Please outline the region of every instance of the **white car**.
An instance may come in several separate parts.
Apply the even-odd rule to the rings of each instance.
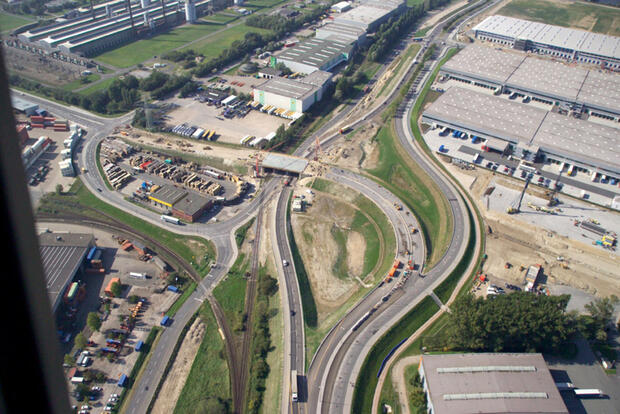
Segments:
[[[282,261],[284,267],[288,266],[288,262],[285,260]]]
[[[115,398],[119,398],[121,396],[118,394],[112,394],[111,397]]]

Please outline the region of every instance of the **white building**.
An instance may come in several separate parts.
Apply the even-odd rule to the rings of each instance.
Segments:
[[[306,111],[315,103],[321,100],[327,83],[331,80],[332,74],[327,72],[320,71],[316,71],[304,78],[294,80],[292,79],[278,77],[270,79],[256,87],[253,91],[253,99],[264,106],[270,105],[279,108],[298,113],[302,113]]]

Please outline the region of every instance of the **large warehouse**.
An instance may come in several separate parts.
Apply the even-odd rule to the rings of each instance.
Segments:
[[[253,100],[259,102],[262,106],[270,105],[298,113],[302,113],[306,111],[314,104],[322,99],[324,91],[333,74],[322,71],[315,71],[303,78],[297,79],[292,79],[280,77],[275,77],[255,87],[253,91]]]
[[[616,37],[514,18],[503,16],[496,15],[488,17],[473,28],[476,38],[494,42],[521,50],[529,50],[539,53],[546,54],[575,61],[600,65],[616,70],[620,69],[620,37]]]
[[[86,256],[90,248],[94,246],[95,240],[92,234],[62,233],[55,233],[45,232],[39,235],[39,239],[41,258],[45,274],[48,294],[52,307],[52,311],[55,312],[60,303],[63,293],[76,274],[82,267]]]
[[[566,406],[542,355],[531,353],[471,353],[464,354],[423,355],[420,359],[418,370],[427,398],[428,413],[433,414],[498,413],[549,413],[568,414]]]
[[[391,17],[400,13],[406,8],[406,2],[402,0],[386,0],[382,1],[374,0],[370,0],[361,3],[361,5],[341,14],[334,18],[334,22],[352,26],[356,26],[368,33],[373,32],[383,23]]]
[[[501,152],[509,149],[514,157],[528,160],[541,159],[550,162],[563,162],[591,172],[595,171],[620,178],[620,134],[618,129],[569,117],[553,112],[468,89],[451,87],[423,112],[422,121],[429,124],[459,130],[486,140],[488,146]]]
[[[556,104],[578,113],[586,113],[590,116],[596,116],[617,121],[620,120],[620,78],[617,74],[607,73],[597,70],[567,65],[563,63],[516,52],[504,51],[482,46],[470,45],[464,49],[443,65],[440,73],[452,79],[505,93],[515,93],[552,105]]]
[[[308,39],[293,47],[286,49],[281,53],[272,59],[272,66],[276,63],[284,63],[292,72],[307,74],[318,70],[323,71],[328,71],[342,62],[348,61],[354,47],[351,40],[343,37],[337,38],[332,36],[326,39],[314,38]]]
[[[202,0],[195,3],[189,0],[183,8],[177,0],[166,0],[164,2],[144,0],[133,4],[127,9],[125,2],[110,2],[104,7],[96,7],[91,11],[84,11],[76,18],[60,21],[47,26],[35,28],[19,34],[17,38],[22,44],[15,47],[25,46],[36,47],[43,53],[61,52],[87,56],[92,56],[113,47],[134,39],[138,36],[149,33],[165,25],[172,26],[185,22],[187,17],[194,17],[196,12],[206,9],[212,0]]]

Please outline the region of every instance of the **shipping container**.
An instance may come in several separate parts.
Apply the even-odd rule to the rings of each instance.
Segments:
[[[396,270],[396,268],[392,268],[388,274],[389,277],[394,277]]]
[[[117,385],[121,387],[125,387],[127,385],[128,377],[124,374],[122,374],[118,381]]]
[[[163,317],[160,323],[161,326],[166,326],[168,325],[170,320],[169,315],[168,317],[167,315]]]
[[[179,290],[176,286],[172,285],[170,285],[166,288],[170,291],[175,292],[173,293],[178,293],[179,291]]]
[[[129,275],[129,277],[136,279],[146,279],[146,273],[130,272]]]
[[[135,347],[135,351],[140,352],[144,344],[142,340],[138,341],[138,342]]]

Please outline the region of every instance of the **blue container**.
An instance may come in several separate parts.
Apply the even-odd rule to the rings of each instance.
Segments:
[[[118,381],[117,385],[121,387],[125,387],[127,383],[128,379],[128,377],[124,374],[122,374]]]
[[[172,285],[170,285],[166,288],[170,291],[177,293],[179,292],[179,290],[176,286]]]
[[[140,339],[140,342],[139,340],[135,347],[135,351],[140,352],[142,348],[144,343]]]
[[[161,326],[167,326],[169,322],[170,319],[167,315],[163,317],[160,323]]]

